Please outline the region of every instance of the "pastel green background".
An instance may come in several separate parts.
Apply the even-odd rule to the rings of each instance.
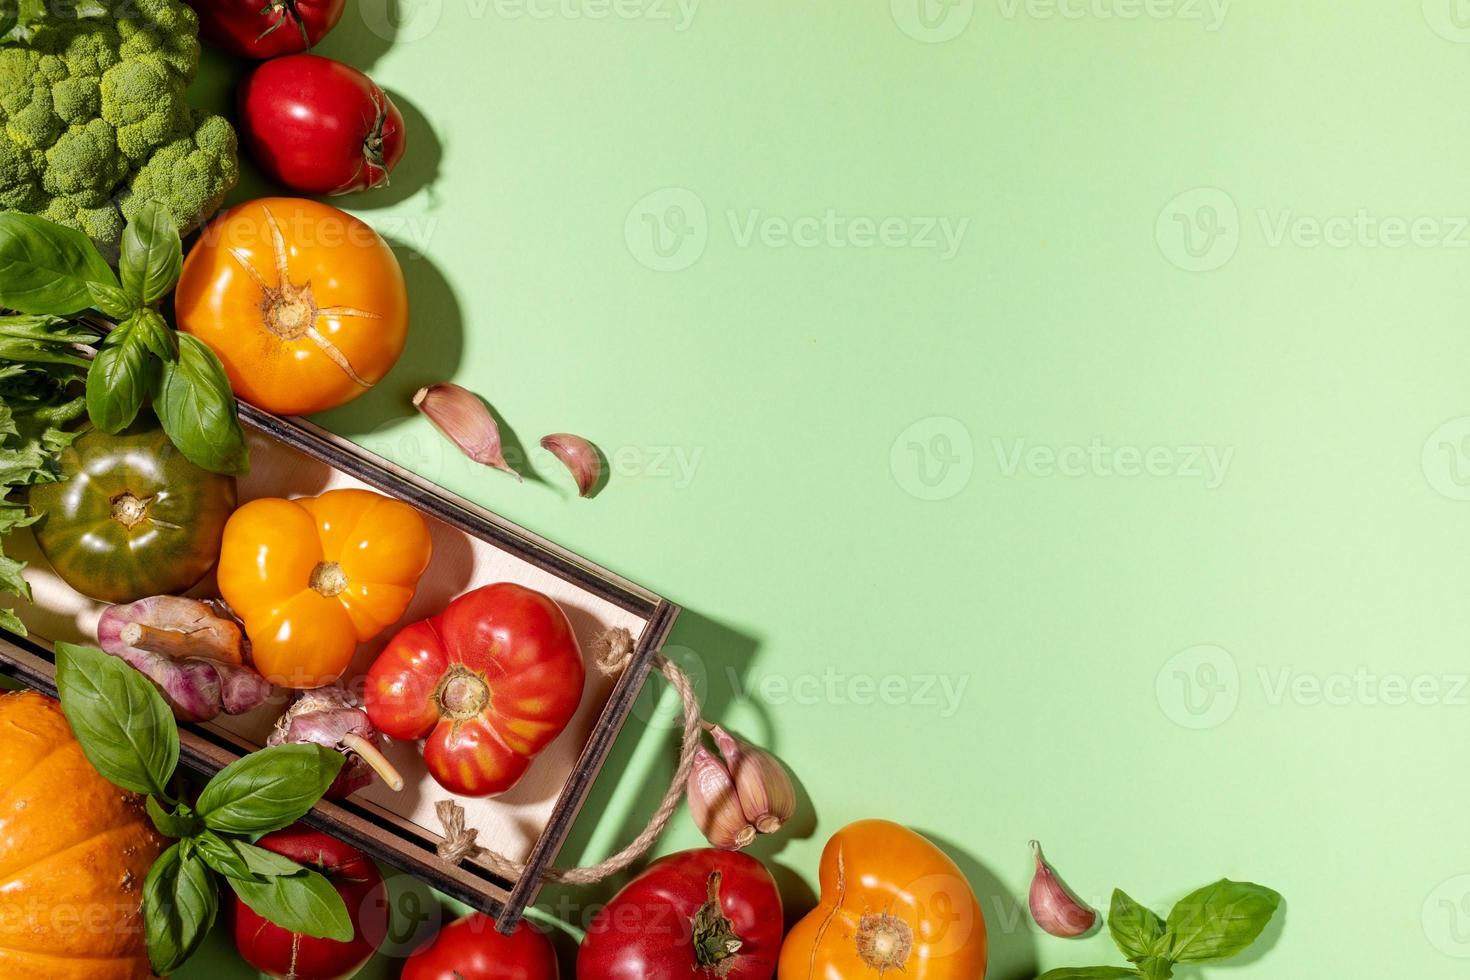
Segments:
[[[1035,837],[1080,894],[1103,906],[1114,885],[1157,907],[1220,875],[1262,881],[1286,895],[1284,912],[1244,962],[1178,974],[1199,979],[1462,976],[1470,953],[1470,835],[1466,834],[1470,504],[1470,196],[1467,181],[1470,18],[1454,20],[1451,0],[1168,2],[974,3],[907,0],[702,2],[681,12],[673,0],[357,0],[320,52],[366,67],[408,114],[412,143],[392,189],[343,201],[395,240],[412,288],[415,333],[400,367],[372,394],[320,422],[686,605],[670,651],[696,672],[714,717],[779,751],[805,788],[793,834],[759,845],[795,906],[808,903],[822,842],[847,821],[877,815],[913,825],[943,844],[971,876],[990,922],[994,980],[1023,980],[1053,966],[1121,963],[1106,936],[1068,942],[1029,930],[1021,911]],[[595,439],[614,464],[604,493],[579,501],[555,461],[533,451],[525,485],[459,460],[406,406],[415,386],[448,377],[484,393],[521,447],[562,429]],[[646,701],[625,733],[563,858],[597,860],[640,828],[673,764],[668,711]],[[245,977],[222,936],[180,977]],[[606,890],[546,894],[542,906],[580,920]],[[406,946],[426,895],[405,885],[397,937]],[[201,97],[224,100],[233,68],[211,59]],[[694,847],[700,837],[681,813],[662,847]],[[842,231],[796,221],[832,212]],[[365,975],[397,976],[390,959]]]

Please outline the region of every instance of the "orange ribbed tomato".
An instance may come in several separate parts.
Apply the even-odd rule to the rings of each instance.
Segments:
[[[373,637],[402,617],[431,558],[432,542],[427,524],[415,507],[367,490],[343,489],[304,499],[260,498],[237,508],[225,527],[217,572],[220,594],[242,620],[251,644],[255,669],[279,686],[301,689],[319,687],[335,681],[347,667],[358,644]]]
[[[906,980],[977,980],[986,974],[987,936],[982,909],[961,870],[943,851],[917,833],[885,820],[862,820],[835,833],[825,848],[820,863],[821,897],[817,908],[800,921],[786,937],[780,955],[778,980],[875,980],[902,977]]]
[[[112,785],[90,767],[56,700],[31,692],[0,695],[0,888],[0,976],[10,980],[141,980],[152,976],[144,941],[141,910],[144,879],[164,845],[145,813],[142,798]]]
[[[237,397],[280,415],[308,414],[336,407],[363,393],[387,374],[405,346],[408,320],[407,293],[401,269],[390,247],[366,223],[329,205],[298,198],[266,198],[233,207],[206,228],[186,259],[174,299],[178,326],[208,344],[219,357]]]

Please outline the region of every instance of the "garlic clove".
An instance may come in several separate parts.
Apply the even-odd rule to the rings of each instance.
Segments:
[[[1035,857],[1035,873],[1029,895],[1029,907],[1035,921],[1047,933],[1062,938],[1073,938],[1087,933],[1097,921],[1097,912],[1076,899],[1056,875],[1054,870],[1044,859],[1039,842],[1032,840],[1031,844]]]
[[[497,423],[483,401],[471,391],[453,383],[438,383],[421,388],[414,396],[413,403],[435,426],[471,459],[510,474],[521,480],[521,476],[504,460],[500,433]]]
[[[725,766],[701,745],[695,752],[694,761],[687,786],[687,793],[691,814],[697,826],[713,846],[727,850],[739,850],[752,842],[757,835],[757,830],[745,817],[737,795],[734,781]]]
[[[706,724],[732,778],[746,819],[762,833],[774,833],[780,829],[795,811],[796,799],[793,782],[785,767],[770,753],[759,747],[740,741],[717,725]]]
[[[551,453],[566,466],[576,481],[580,496],[589,497],[595,488],[601,473],[600,457],[596,449],[589,441],[570,433],[555,433],[541,438],[540,445]]]
[[[378,747],[379,736],[365,712],[339,684],[323,687],[302,692],[278,721],[267,740],[269,746],[297,743],[313,743],[344,752],[348,758],[337,778],[325,794],[329,798],[342,799],[371,784],[376,773],[393,791],[402,790],[404,779]]]

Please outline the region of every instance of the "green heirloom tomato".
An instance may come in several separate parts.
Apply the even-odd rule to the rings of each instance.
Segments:
[[[30,508],[44,515],[33,532],[41,550],[62,579],[80,593],[109,603],[127,603],[154,595],[183,593],[199,581],[213,566],[219,554],[224,524],[237,503],[234,477],[212,473],[193,464],[176,449],[161,429],[151,423],[136,425],[115,436],[94,429],[79,437],[59,458],[65,481],[31,487]]]

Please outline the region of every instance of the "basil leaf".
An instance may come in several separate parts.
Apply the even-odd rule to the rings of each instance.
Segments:
[[[151,379],[153,365],[142,337],[135,328],[136,320],[128,320],[108,334],[104,339],[87,375],[86,390],[88,414],[94,426],[104,432],[118,433],[132,423],[143,405]]]
[[[110,267],[85,234],[33,215],[16,212],[2,212],[0,216],[0,306],[22,313],[67,315],[87,309],[96,304],[90,284],[118,285]]]
[[[1137,961],[1138,973],[1146,980],[1171,980],[1173,973],[1174,962],[1168,958],[1155,956],[1149,956]]]
[[[164,362],[170,362],[177,359],[179,351],[177,335],[167,324],[159,313],[152,309],[142,309],[132,319],[135,333],[146,348]]]
[[[47,315],[0,316],[0,361],[24,364],[56,364],[85,369],[90,366],[90,359],[83,356],[79,345],[91,345],[97,342],[97,331],[75,325],[61,318]]]
[[[173,714],[151,682],[127,664],[94,648],[60,642],[55,645],[57,682],[62,709],[89,762],[102,776],[123,789],[145,794],[166,795],[164,790],[177,764],[180,743]]]
[[[146,799],[146,810],[156,829],[167,838],[187,838],[197,830],[198,822],[190,808],[184,804],[177,805],[172,812],[166,811],[151,794]]]
[[[325,877],[314,871],[302,869],[297,875],[252,879],[227,878],[229,885],[244,903],[261,916],[290,932],[345,942],[353,938],[354,928],[342,897]]]
[[[1122,978],[1136,978],[1142,975],[1137,970],[1115,967],[1090,967],[1088,968],[1063,968],[1050,971],[1040,976],[1036,980],[1122,980]]]
[[[205,861],[215,870],[227,877],[249,880],[264,878],[296,875],[305,870],[303,866],[283,856],[241,840],[222,837],[206,829],[194,841],[195,846]]]
[[[1252,883],[1223,879],[1190,894],[1176,904],[1168,916],[1167,927],[1172,939],[1172,949],[1168,957],[1177,962],[1194,962],[1223,959],[1239,954],[1259,937],[1280,904],[1281,896],[1271,889]]]
[[[143,901],[146,939],[150,961],[156,973],[166,976],[175,971],[194,954],[214,923],[218,909],[218,887],[207,867],[196,856],[186,854],[176,842],[155,862],[145,880]]]
[[[154,200],[140,207],[123,231],[119,270],[123,290],[132,301],[140,305],[153,304],[168,294],[179,278],[182,262],[182,252],[180,236],[171,214]]]
[[[177,361],[164,363],[161,377],[154,394],[154,408],[166,433],[180,452],[197,465],[214,472],[242,474],[249,469],[244,434],[237,417],[235,400],[222,366],[212,350],[192,335],[178,334],[179,353]]]
[[[130,300],[127,295],[116,285],[110,283],[88,282],[87,287],[93,306],[115,321],[127,318],[139,309],[138,305]]]
[[[1146,957],[1168,953],[1164,924],[1153,911],[1138,903],[1120,889],[1114,889],[1108,919],[1108,926],[1115,943],[1129,961],[1136,963]]]
[[[245,834],[266,833],[284,828],[305,815],[334,781],[344,762],[344,757],[335,751],[310,742],[266,748],[252,753],[228,765],[212,778],[197,801],[196,811],[209,829],[222,833]]]

